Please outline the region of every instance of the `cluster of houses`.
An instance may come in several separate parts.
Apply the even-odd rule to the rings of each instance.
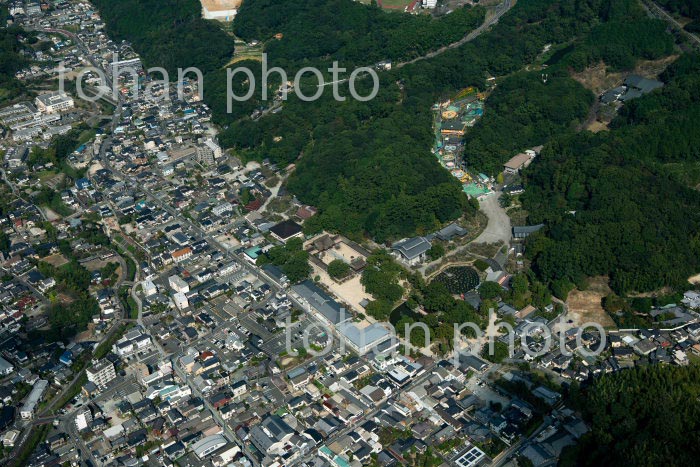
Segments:
[[[33,103],[25,102],[0,109],[0,121],[19,143],[9,148],[3,162],[9,176],[2,218],[2,266],[5,277],[0,285],[0,376],[0,428],[4,445],[11,448],[31,420],[44,415],[41,403],[57,395],[85,369],[80,394],[63,407],[45,442],[36,446],[27,465],[55,465],[80,459],[99,465],[193,465],[357,467],[373,462],[382,466],[443,462],[462,467],[474,467],[490,462],[510,446],[535,465],[550,465],[588,430],[584,423],[562,405],[558,389],[514,370],[497,371],[477,355],[462,355],[456,361],[398,354],[399,342],[386,324],[359,320],[320,278],[291,284],[281,265],[258,265],[258,259],[276,246],[305,238],[303,224],[318,212],[288,195],[278,181],[286,172],[267,161],[245,165],[222,150],[210,125],[211,111],[200,99],[196,82],[184,80],[182,95],[157,83],[148,95],[139,92],[149,79],[131,45],[110,40],[99,17],[87,2],[58,2],[49,10],[34,2],[10,2],[14,21],[45,28],[77,30],[77,34],[45,37],[53,43],[49,58],[61,57],[71,71],[90,63],[103,69],[118,89],[120,105],[109,139],[101,131],[66,158],[69,166],[80,174],[70,179],[50,163],[32,164],[30,146],[70,128],[73,97],[61,92],[41,93]],[[603,337],[589,330],[569,329],[562,341],[535,359],[521,348],[508,356],[566,380],[580,380],[633,366],[662,363],[685,365],[700,350],[699,293],[687,292],[681,305],[651,311],[663,326],[659,329],[622,330],[609,335],[598,358],[583,352],[603,345]],[[56,267],[82,265],[90,274],[89,296],[96,306],[88,331],[75,343],[51,343],[20,331],[47,331],[46,308],[64,299]],[[482,114],[481,97],[471,90],[463,100],[437,105],[440,134],[436,153],[447,167],[456,170],[464,130]],[[326,273],[332,260],[346,261],[350,272],[331,286],[356,279],[367,265],[368,250],[343,236],[322,234],[304,243],[313,266]],[[498,314],[512,317],[514,338],[536,351],[545,348],[544,329],[553,329],[553,306],[515,308],[500,300]],[[469,232],[454,222],[434,233],[395,242],[390,251],[404,266],[415,267],[426,261],[433,245],[458,241]],[[540,152],[536,147],[507,161],[503,172],[516,177]],[[655,82],[629,77],[616,100],[658,88]],[[14,194],[17,187],[58,193],[40,207]],[[507,287],[509,276],[498,262],[490,260],[485,279]],[[46,71],[43,56],[17,76],[24,80]],[[515,241],[528,237],[544,226],[513,227]],[[111,284],[101,268],[116,260],[118,284]],[[205,4],[204,14],[220,19],[213,1]],[[481,300],[475,291],[462,298],[478,308]],[[97,73],[85,75],[88,86],[99,86]],[[318,352],[341,342],[341,351]]]

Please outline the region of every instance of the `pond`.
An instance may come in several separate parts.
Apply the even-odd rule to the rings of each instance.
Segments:
[[[416,320],[421,316],[409,307],[406,302],[404,302],[392,311],[389,318],[390,323],[395,326],[403,317],[409,317]]]

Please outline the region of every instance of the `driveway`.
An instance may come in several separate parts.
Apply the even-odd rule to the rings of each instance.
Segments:
[[[488,222],[487,226],[484,230],[472,243],[494,243],[501,241],[508,245],[511,238],[511,224],[510,219],[503,208],[499,205],[499,198],[502,192],[493,192],[480,199],[480,208],[488,218]]]

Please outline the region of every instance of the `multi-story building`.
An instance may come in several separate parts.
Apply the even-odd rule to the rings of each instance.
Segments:
[[[150,335],[144,333],[137,328],[126,333],[124,337],[123,337],[113,345],[112,349],[119,357],[127,357],[151,347],[152,343]]]
[[[245,380],[241,380],[231,385],[231,389],[233,394],[233,397],[236,398],[243,396],[247,391],[247,387],[246,382]]]
[[[215,159],[220,158],[223,154],[221,147],[215,142],[211,139],[206,139],[202,145],[197,146],[197,160],[201,163],[206,165],[210,165],[214,163]]]
[[[35,412],[37,406],[48,386],[48,380],[37,380],[34,384],[32,389],[25,401],[20,413],[22,419],[27,420],[32,418]]]
[[[35,103],[39,111],[43,113],[54,113],[70,109],[74,107],[74,100],[69,96],[66,93],[58,91],[37,96],[35,99]]]
[[[189,287],[187,283],[180,276],[174,275],[169,277],[168,281],[171,288],[176,292],[180,293],[185,293],[189,292]]]
[[[91,411],[86,407],[78,413],[75,418],[76,427],[80,431],[87,429],[93,419]]]
[[[14,370],[14,366],[9,362],[3,358],[1,356],[0,359],[0,375],[7,375],[11,374]]]
[[[86,370],[87,377],[88,381],[92,382],[101,389],[105,388],[107,384],[116,378],[116,372],[113,363],[106,360],[102,360]]]
[[[293,429],[278,415],[269,415],[259,424],[253,427],[250,432],[250,437],[253,444],[258,450],[268,455],[282,455],[285,451],[285,447],[295,433]]]
[[[173,295],[173,301],[175,305],[178,309],[182,310],[188,307],[189,306],[189,302],[187,296],[184,294],[186,293],[178,292],[174,294]]]

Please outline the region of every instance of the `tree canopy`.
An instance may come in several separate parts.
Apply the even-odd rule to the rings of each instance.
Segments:
[[[267,254],[260,255],[257,260],[258,265],[269,263],[280,266],[287,277],[292,283],[298,283],[308,278],[312,270],[308,261],[309,253],[303,249],[303,243],[301,239],[297,238],[292,238],[284,244],[273,247]]]
[[[105,22],[107,31],[115,38],[129,40],[148,67],[159,66],[165,68],[174,80],[177,76],[177,68],[198,67],[205,75],[225,65],[232,56],[234,49],[234,41],[214,22],[202,19],[201,6],[199,0],[121,0],[117,2],[106,0],[93,0]]]
[[[339,258],[330,262],[327,267],[327,271],[330,276],[335,279],[340,279],[345,277],[349,274],[351,269],[349,264]]]
[[[593,430],[583,437],[580,445],[562,459],[561,465],[593,466],[608,465],[646,466],[658,465],[679,466],[694,465],[700,453],[700,448],[696,441],[700,433],[700,367],[696,365],[682,367],[674,366],[657,365],[649,367],[636,368],[603,376],[580,394],[575,390],[575,399]]]
[[[370,66],[382,60],[406,60],[420,56],[429,51],[459,40],[482,21],[484,13],[481,8],[476,15],[469,7],[458,8],[444,18],[435,19],[428,15],[417,16],[389,14],[375,6],[369,6],[346,0],[309,0],[302,2],[294,0],[258,0],[243,3],[234,23],[234,33],[247,41],[255,40],[264,41],[264,49],[275,65],[292,70],[302,64],[315,64],[330,57],[340,61],[342,66]],[[272,38],[277,34],[282,34],[281,39]]]
[[[22,87],[21,83],[15,78],[15,73],[29,64],[29,60],[25,56],[19,53],[27,47],[18,39],[21,37],[35,37],[35,33],[25,31],[21,28],[17,26],[0,28],[0,102],[13,98],[21,91]],[[0,11],[7,15],[7,10],[4,6]]]
[[[532,223],[545,222],[548,226],[546,235],[536,235],[528,240],[528,253],[533,260],[533,268],[545,281],[563,279],[575,282],[583,276],[610,274],[612,288],[619,292],[654,290],[666,285],[679,286],[687,283],[687,278],[699,270],[700,239],[697,233],[700,229],[700,194],[672,169],[678,164],[698,164],[700,136],[694,129],[700,112],[700,78],[696,71],[700,66],[700,56],[684,55],[665,72],[666,86],[661,90],[630,102],[613,123],[613,131],[595,134],[583,133],[555,138],[526,173],[527,190],[522,198]]]

